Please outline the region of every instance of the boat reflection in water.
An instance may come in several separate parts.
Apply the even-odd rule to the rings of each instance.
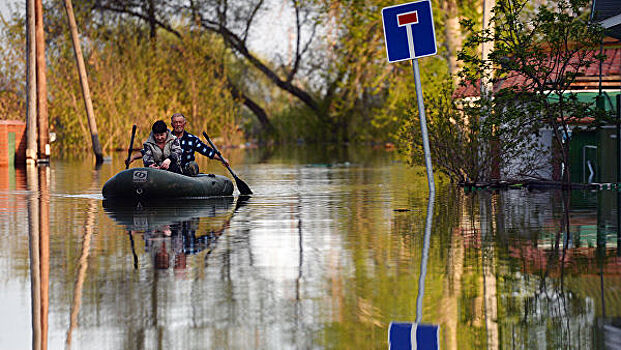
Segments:
[[[120,225],[124,226],[128,233],[134,259],[134,269],[138,268],[138,256],[135,250],[135,236],[142,236],[146,251],[155,269],[162,270],[168,269],[172,266],[175,273],[183,274],[187,266],[186,257],[206,250],[205,265],[209,255],[215,247],[219,238],[229,226],[230,222],[237,210],[246,203],[248,197],[240,196],[235,203],[235,207],[231,210],[235,199],[231,197],[222,197],[203,199],[192,199],[143,202],[137,201],[120,201],[104,200],[103,204],[105,212]],[[207,227],[200,228],[201,217],[208,221]]]

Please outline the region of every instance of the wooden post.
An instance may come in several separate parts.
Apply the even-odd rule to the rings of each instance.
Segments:
[[[97,164],[103,163],[103,157],[101,147],[98,136],[97,127],[93,109],[89,87],[82,53],[78,36],[78,33],[71,0],[66,0],[64,1],[68,19],[72,40],[74,51],[80,79],[88,122],[89,127],[91,134],[93,151],[95,155]]]
[[[36,65],[37,108],[38,144],[38,162],[49,162],[50,151],[49,138],[48,108],[47,97],[46,66],[43,15],[43,11],[42,0],[35,0],[35,17]]]
[[[27,163],[34,163],[37,158],[37,148],[36,95],[36,61],[35,30],[35,0],[27,0],[26,8],[27,24],[26,32],[27,42],[27,118],[27,142],[26,157]]]

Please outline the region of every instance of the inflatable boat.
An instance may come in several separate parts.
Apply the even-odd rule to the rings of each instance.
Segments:
[[[232,195],[234,188],[232,181],[228,178],[221,175],[207,174],[201,174],[192,177],[179,174],[164,170],[149,168],[132,168],[118,173],[107,181],[103,186],[102,193],[105,199],[119,198],[150,199],[195,198],[222,196],[228,196]]]

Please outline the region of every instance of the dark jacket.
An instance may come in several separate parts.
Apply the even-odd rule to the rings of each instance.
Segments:
[[[185,131],[180,138],[180,143],[183,153],[181,161],[181,165],[184,166],[188,163],[195,160],[195,152],[198,152],[203,155],[213,159],[215,155],[215,151],[210,147],[205,144],[196,136]]]

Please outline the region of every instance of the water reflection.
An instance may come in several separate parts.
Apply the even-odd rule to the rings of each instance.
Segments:
[[[95,199],[88,199],[88,203],[85,221],[83,227],[82,240],[80,252],[80,256],[78,262],[78,269],[76,279],[74,284],[70,315],[70,322],[65,339],[65,345],[66,349],[71,349],[72,343],[72,335],[74,330],[77,326],[82,296],[82,291],[88,268],[88,260],[90,252],[91,241],[94,230],[97,202]],[[93,171],[91,187],[96,186],[99,178],[99,174],[97,171]]]
[[[215,197],[217,198],[199,199],[167,200],[143,202],[139,201],[123,200],[104,200],[103,205],[104,211],[118,224],[123,226],[128,230],[146,230],[172,224],[176,222],[190,220],[195,218],[208,217],[219,217],[227,213],[231,208],[235,199],[232,197]],[[242,199],[239,204],[248,200]]]
[[[103,203],[100,193],[103,182],[119,169],[105,163],[98,172],[80,164],[53,163],[50,167],[15,170],[15,180],[0,179],[0,212],[0,294],[7,315],[0,318],[0,326],[7,330],[0,338],[0,348],[74,348],[78,349],[191,348],[386,348],[386,334],[391,320],[440,326],[439,341],[441,349],[546,348],[618,348],[621,320],[621,260],[619,256],[618,195],[615,191],[575,192],[564,198],[561,192],[517,190],[467,193],[445,184],[439,187],[434,207],[429,209],[424,172],[410,171],[398,163],[382,162],[384,153],[368,163],[361,157],[341,155],[350,167],[314,167],[276,152],[262,164],[245,164],[244,177],[258,194],[246,201],[236,198],[168,203]],[[315,152],[311,161],[325,162]]]
[[[142,202],[103,200],[104,211],[120,225],[126,228],[130,242],[134,263],[134,268],[138,269],[138,257],[135,250],[135,236],[141,236],[154,268],[160,270],[166,270],[172,266],[176,274],[182,275],[187,266],[187,255],[194,255],[206,250],[204,259],[206,267],[210,253],[216,248],[219,238],[229,226],[232,219],[237,211],[246,204],[250,197],[246,196],[239,196],[235,202],[235,207],[231,210],[234,201],[234,197],[221,197],[205,199],[190,199]],[[208,230],[199,231],[201,218],[205,220],[218,221],[217,229],[212,225]]]
[[[38,167],[34,166],[27,166],[27,184],[29,192],[28,207],[28,217],[29,239],[32,310],[32,349],[47,349],[49,297],[49,184],[49,168],[45,166]]]
[[[601,197],[607,197],[609,193],[553,192],[531,193],[528,198],[530,206],[515,206],[524,193],[509,193],[502,194],[480,193],[475,196],[479,199],[478,208],[473,206],[469,208],[475,242],[480,236],[483,304],[487,348],[498,348],[503,344],[512,344],[517,347],[580,348],[598,347],[598,339],[606,341],[606,336],[593,334],[593,330],[601,329],[600,322],[608,325],[619,322],[606,319],[604,284],[604,274],[600,273],[605,265],[614,269],[620,262],[610,258],[615,249],[606,249],[606,242],[618,234],[615,226],[612,231],[605,223],[608,219]],[[608,293],[608,298],[618,298],[618,277],[616,283],[613,294]],[[550,201],[559,203],[557,212],[549,212],[555,208],[548,205]],[[590,281],[596,275],[601,281],[593,286]],[[590,270],[589,265],[596,263],[601,267],[596,270]],[[601,302],[601,314],[594,306]],[[601,285],[601,292],[591,288]],[[530,225],[522,223],[526,217]],[[608,276],[616,274],[609,271]]]
[[[425,291],[425,281],[427,274],[427,267],[431,234],[433,223],[433,216],[435,201],[435,191],[431,191],[428,199],[428,203],[426,215],[425,226],[418,284],[418,289],[416,301],[416,318],[415,323],[399,322],[391,322],[388,329],[390,350],[408,350],[412,349],[429,350],[434,350],[439,349],[439,343],[438,339],[439,329],[439,325],[421,324],[423,313],[423,302]]]

